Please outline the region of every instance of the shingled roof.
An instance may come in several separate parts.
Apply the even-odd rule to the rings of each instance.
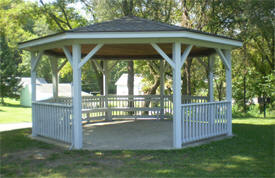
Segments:
[[[241,43],[234,39],[218,35],[169,24],[132,16],[126,16],[121,18],[105,22],[98,23],[65,31],[47,36],[23,42],[19,44],[21,49],[25,49],[29,50],[33,47],[46,44],[47,45],[52,44],[58,41],[64,44],[65,40],[82,40],[81,54],[84,56],[88,54],[95,46],[99,42],[91,43],[92,40],[98,40],[103,39],[107,40],[118,39],[118,38],[126,40],[137,39],[142,39],[142,40],[137,43],[116,43],[110,42],[104,43],[104,46],[92,57],[100,59],[158,59],[162,58],[156,50],[154,50],[150,43],[144,41],[144,43],[142,38],[149,38],[160,40],[166,38],[172,39],[177,38],[184,38],[188,40],[198,40],[195,44],[199,44],[198,41],[206,42],[210,42],[209,44],[199,45],[195,45],[192,49],[189,55],[194,57],[199,56],[209,56],[216,51],[211,47],[211,43],[215,43],[223,45],[237,46],[241,46]],[[65,57],[64,52],[62,48],[57,46],[45,50],[43,53],[60,57]],[[165,40],[158,44],[163,51],[169,56],[172,56],[172,48],[171,41],[165,41]],[[186,49],[187,44],[182,42],[181,47],[182,52]],[[73,41],[66,41],[66,45],[70,46]],[[73,49],[69,48],[70,52]],[[87,43],[84,43],[85,39]]]
[[[86,33],[107,32],[190,32],[202,34],[217,37],[232,40],[239,41],[241,41],[236,39],[221,35],[214,34],[197,30],[192,29],[178,26],[146,19],[134,16],[126,16],[121,18],[109,21],[101,22],[102,23],[97,23],[82,27],[80,27],[53,34],[46,36],[30,40],[18,43],[20,44],[18,45],[23,44],[28,42],[35,41],[41,39],[55,36],[60,35],[66,33]]]
[[[237,39],[235,39],[220,35],[213,34],[197,30],[192,29],[169,24],[150,20],[134,16],[126,16],[121,18],[109,21],[94,24],[65,31],[68,32],[142,32],[163,31],[186,31],[204,34],[223,38],[235,40]]]
[[[93,24],[88,26],[78,28],[70,30],[67,31],[69,32],[129,32],[150,31],[179,31],[184,30],[184,28],[177,26],[159,22],[153,21],[146,19],[133,16],[126,16],[119,19],[115,19],[115,20],[98,23]]]

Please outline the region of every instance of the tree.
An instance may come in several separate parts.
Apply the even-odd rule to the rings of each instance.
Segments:
[[[80,0],[85,5],[87,9],[93,9],[88,11],[93,14],[94,20],[96,22],[100,22],[117,18],[125,16],[130,16],[132,15],[163,22],[169,23],[176,22],[175,17],[177,17],[174,10],[176,9],[177,5],[176,1],[170,0],[164,0],[166,1],[158,0],[152,0],[148,1],[138,0],[123,0],[119,1],[115,0]],[[135,61],[135,62],[129,60],[127,69],[129,69],[128,72],[129,82],[128,92],[130,95],[133,94],[134,72],[134,64],[138,66],[140,62],[145,65],[144,67],[149,67],[149,69],[153,69],[157,67],[159,68],[158,64],[156,66],[150,62]],[[153,80],[153,85],[151,85],[150,89],[146,89],[146,93],[150,95],[151,94],[155,94],[159,86],[159,80],[160,76],[157,68],[156,72],[151,72],[150,74],[156,76],[148,78],[148,80]],[[146,80],[148,75],[141,71],[137,71],[142,73]]]
[[[21,59],[18,51],[16,50],[12,50],[8,45],[5,35],[3,31],[1,31],[0,40],[0,91],[1,103],[4,104],[4,97],[15,97],[18,93],[19,88],[20,88],[19,84],[20,80],[19,78],[20,74],[18,71],[18,66],[21,61]]]

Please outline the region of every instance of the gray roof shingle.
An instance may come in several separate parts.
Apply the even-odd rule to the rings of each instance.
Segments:
[[[185,29],[185,28],[173,25],[171,25],[164,23],[153,21],[133,16],[126,16],[119,19],[117,19],[100,23],[97,23],[83,27],[75,28],[77,29],[68,30],[68,32],[130,32],[149,31],[180,31]]]
[[[46,36],[31,40],[19,43],[20,44],[40,39],[58,35],[67,32],[71,33],[92,32],[90,33],[97,32],[150,32],[165,31],[169,32],[170,31],[184,31],[198,33],[213,36],[227,39],[241,41],[236,39],[221,35],[213,34],[206,32],[201,31],[187,28],[160,22],[150,20],[134,16],[126,16],[119,19],[98,23],[65,31],[58,33]]]
[[[169,24],[150,20],[134,16],[126,16],[121,18],[109,21],[94,24],[69,30],[65,32],[141,32],[162,31],[187,31],[192,32],[209,35],[228,39],[237,40],[232,38],[221,35],[212,34],[210,33],[192,29]]]

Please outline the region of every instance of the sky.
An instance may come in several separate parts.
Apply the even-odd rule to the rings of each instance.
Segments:
[[[82,3],[81,2],[77,2],[77,3],[72,4],[68,7],[74,7],[79,13],[79,14],[88,20],[91,20],[91,17],[90,16],[86,14],[85,10],[83,10],[83,6],[84,7]],[[44,3],[48,3],[56,1],[57,0],[43,0]],[[24,0],[26,1],[35,2],[40,4],[39,1],[40,0]]]

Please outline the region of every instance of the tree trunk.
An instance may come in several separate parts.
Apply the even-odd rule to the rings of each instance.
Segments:
[[[101,96],[102,94],[103,96],[103,74],[99,71],[91,59],[90,61],[92,65],[91,65],[93,69],[94,70],[96,75],[99,88]],[[103,61],[100,61],[100,64],[102,68],[103,66]]]
[[[155,81],[151,89],[147,91],[147,93],[145,94],[150,95],[155,95],[158,87],[160,86],[160,77],[155,77]],[[146,107],[146,108],[150,106],[151,101],[149,97],[149,100],[145,101],[144,107]],[[148,111],[144,111],[143,113],[144,115],[148,115]]]
[[[133,61],[129,61],[128,64],[128,79],[127,83],[128,87],[128,94],[129,96],[133,96],[134,94],[134,65]],[[132,99],[130,99],[128,103],[128,107],[134,107],[134,103]],[[132,115],[134,113],[132,112],[128,113]]]
[[[183,70],[182,79],[182,93],[183,95],[187,95],[187,81],[186,74],[185,70],[186,70],[184,66]]]
[[[5,97],[1,96],[1,104],[5,105],[4,104],[4,98]]]
[[[220,102],[222,99],[222,90],[223,82],[221,81],[218,85],[217,90],[218,88],[218,98]]]
[[[246,103],[246,77],[244,74],[243,81],[243,107],[245,114],[247,112]]]
[[[191,95],[190,96],[192,95],[191,86],[191,70],[192,58],[188,58],[186,62],[187,66],[186,64],[186,76],[187,84],[186,82],[187,86],[187,95]]]
[[[187,58],[186,62],[183,68],[182,83],[182,94],[185,95],[190,95],[192,94],[191,87],[191,70],[192,58]]]
[[[122,9],[125,16],[129,16],[133,15],[133,0],[128,0],[130,1],[124,0],[122,2]]]

